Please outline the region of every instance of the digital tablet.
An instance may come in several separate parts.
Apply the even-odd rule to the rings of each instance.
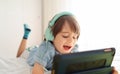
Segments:
[[[112,69],[111,65],[115,54],[115,48],[102,48],[104,49],[99,49],[88,51],[74,53],[68,54],[56,55],[54,58],[53,63],[52,74],[111,74],[112,70]]]

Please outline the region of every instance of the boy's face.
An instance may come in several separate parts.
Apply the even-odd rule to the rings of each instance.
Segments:
[[[68,23],[66,22],[65,22],[63,27],[61,31],[57,34],[53,41],[54,47],[55,45],[56,50],[62,54],[70,53],[76,43],[78,34],[76,34],[73,32],[71,30]]]

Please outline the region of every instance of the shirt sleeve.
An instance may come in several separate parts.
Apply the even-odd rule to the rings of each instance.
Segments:
[[[32,56],[28,59],[29,61],[29,63],[32,67],[36,61],[38,63],[40,64],[44,67],[46,67],[49,61],[53,58],[54,54],[55,54],[54,49],[55,48],[51,47],[50,43],[43,42],[36,51],[33,52],[29,55],[34,55]]]

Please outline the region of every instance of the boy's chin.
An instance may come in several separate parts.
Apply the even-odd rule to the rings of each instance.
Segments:
[[[72,53],[70,51],[66,52],[68,51],[60,53],[63,54],[67,54]]]

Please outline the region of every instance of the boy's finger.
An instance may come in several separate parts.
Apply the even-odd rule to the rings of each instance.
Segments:
[[[113,73],[111,74],[118,74],[118,72],[114,66],[112,69],[112,71]]]

